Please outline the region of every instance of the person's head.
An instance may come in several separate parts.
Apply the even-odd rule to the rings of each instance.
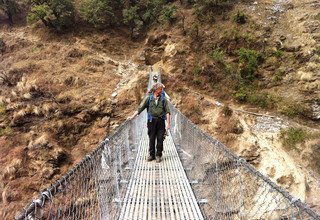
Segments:
[[[155,83],[152,88],[153,93],[156,95],[157,95],[161,94],[162,90],[166,87],[161,83]]]
[[[158,76],[156,75],[153,76],[153,81],[156,82],[158,81]]]

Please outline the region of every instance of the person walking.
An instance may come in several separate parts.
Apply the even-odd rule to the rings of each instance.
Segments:
[[[170,110],[168,106],[168,101],[163,91],[164,87],[163,83],[155,83],[147,96],[143,100],[140,105],[137,111],[133,112],[135,113],[127,119],[132,119],[139,114],[145,109],[147,109],[148,116],[148,120],[147,124],[149,140],[149,156],[146,161],[152,161],[156,159],[156,162],[161,162],[162,156],[164,136],[166,132],[170,127]],[[167,121],[167,126],[165,125],[165,121]],[[155,150],[155,142],[157,142],[156,146]]]

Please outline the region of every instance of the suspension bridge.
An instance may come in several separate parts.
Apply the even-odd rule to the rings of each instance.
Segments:
[[[171,126],[169,134],[164,143],[163,159],[161,163],[147,162],[148,140],[146,125],[147,116],[145,111],[132,120],[125,121],[112,135],[107,138],[90,154],[57,181],[48,189],[44,190],[37,199],[32,201],[15,219],[22,220],[55,219],[68,219],[72,220],[89,219],[114,220],[153,219],[157,220],[174,219],[179,220],[226,219],[230,220],[237,219],[320,219],[319,215],[308,206],[275,184],[268,178],[260,173],[243,159],[233,154],[221,143],[204,132],[189,120],[177,109],[170,102],[171,116]],[[152,77],[154,73],[151,69],[148,89],[152,83]],[[161,82],[161,76],[159,71],[157,80]]]

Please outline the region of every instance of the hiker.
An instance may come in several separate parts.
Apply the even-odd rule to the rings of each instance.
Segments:
[[[168,101],[165,96],[164,90],[164,85],[161,83],[155,83],[152,88],[149,94],[144,98],[137,111],[135,111],[133,115],[128,118],[131,119],[140,114],[146,107],[148,114],[148,120],[147,124],[149,140],[149,156],[146,161],[151,161],[156,159],[156,162],[161,162],[163,147],[163,143],[166,132],[170,127],[170,111],[168,105]],[[155,142],[157,139],[156,152],[155,149]],[[167,119],[167,126],[165,126],[165,122]]]

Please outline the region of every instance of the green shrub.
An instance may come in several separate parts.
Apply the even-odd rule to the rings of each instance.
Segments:
[[[8,135],[12,133],[12,129],[8,127],[4,128],[0,128],[0,137]]]
[[[217,63],[222,64],[224,63],[224,59],[225,53],[222,49],[218,48],[215,49],[211,52],[209,53],[209,57],[215,61]]]
[[[280,107],[279,111],[283,114],[291,118],[294,117],[301,115],[305,115],[308,111],[306,107],[306,106],[302,105],[304,104],[298,103],[293,103],[289,104],[283,103]]]
[[[238,11],[234,17],[234,21],[239,24],[245,24],[247,20],[247,16],[242,12]]]
[[[285,75],[285,72],[280,70],[279,70],[277,71],[276,72],[276,73],[273,78],[273,82],[274,81],[278,82],[282,80]]]
[[[177,17],[176,13],[177,11],[177,7],[174,5],[168,5],[164,6],[164,7],[162,12],[164,20],[170,23],[171,24],[175,21]]]
[[[32,6],[27,18],[29,22],[34,22],[39,20],[42,21],[45,26],[49,28],[53,28],[58,30],[65,29],[71,26],[74,22],[75,10],[71,0],[29,0],[28,1]]]
[[[284,54],[285,53],[281,50],[277,50],[272,52],[272,56],[279,58],[283,56]]]
[[[9,23],[12,24],[13,22],[13,16],[19,13],[20,11],[20,7],[17,1],[18,0],[0,0],[0,10],[4,12],[7,16],[9,20]]]
[[[115,21],[115,15],[114,15],[111,1],[107,0],[83,0],[81,1],[80,10],[80,14],[83,19],[96,27],[100,27],[100,26],[113,24]]]
[[[236,92],[234,96],[236,100],[242,103],[243,103],[247,102],[248,96],[248,94],[246,90],[238,90],[240,91]]]
[[[261,93],[253,92],[247,96],[247,102],[253,105],[256,105],[262,108],[273,108],[275,104],[276,101],[273,96],[270,95],[266,93]]]
[[[253,81],[255,77],[255,73],[258,67],[263,61],[263,57],[261,53],[255,50],[245,49],[246,48],[241,48],[238,52],[239,57],[240,61],[240,74],[241,78],[247,81]]]
[[[304,142],[307,138],[307,134],[303,129],[299,128],[295,128],[291,127],[291,128],[284,130],[286,129],[281,130],[281,137],[283,144],[286,148],[295,148],[296,144]]]
[[[6,112],[6,110],[5,106],[1,105],[0,106],[0,115]]]

